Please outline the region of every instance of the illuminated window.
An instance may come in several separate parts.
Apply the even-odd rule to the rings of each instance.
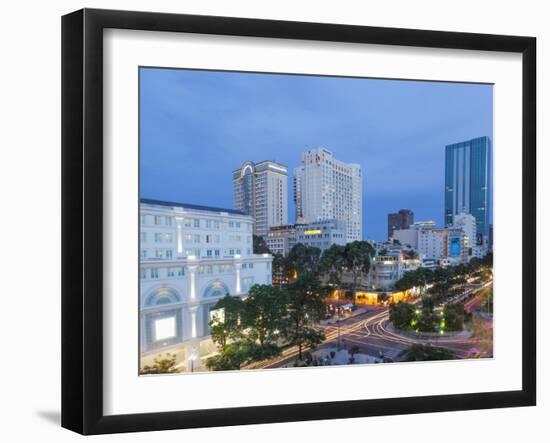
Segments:
[[[175,317],[170,317],[166,318],[160,319],[155,320],[154,329],[155,341],[163,340],[175,337],[176,335],[176,326]]]

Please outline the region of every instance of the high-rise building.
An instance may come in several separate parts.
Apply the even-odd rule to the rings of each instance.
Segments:
[[[446,146],[445,173],[445,226],[452,226],[456,215],[462,213],[472,214],[476,218],[477,245],[488,244],[492,203],[491,166],[492,161],[491,148],[491,141],[489,137],[484,136],[467,141]]]
[[[406,209],[401,209],[396,213],[392,213],[388,214],[388,239],[393,238],[393,234],[394,230],[407,229],[414,223],[414,214],[412,210]]]
[[[270,227],[288,224],[288,170],[287,166],[271,161],[264,161],[256,164],[250,161],[245,161],[241,167],[233,172],[234,196],[234,205],[236,209],[254,218],[254,235],[266,237]]]
[[[362,236],[362,176],[360,164],[348,164],[334,158],[332,152],[324,148],[320,147],[302,153],[301,165],[294,169],[294,199],[296,207],[296,220],[301,223],[311,223],[319,221],[334,220],[344,221],[346,228],[346,242],[361,240]]]

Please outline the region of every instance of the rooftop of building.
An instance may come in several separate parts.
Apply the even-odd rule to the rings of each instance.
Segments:
[[[233,170],[233,174],[240,174],[243,169],[248,166],[252,166],[253,170],[263,166],[267,166],[271,165],[281,172],[285,172],[288,171],[288,166],[276,161],[272,160],[264,160],[256,163],[247,159],[238,169]]]
[[[231,214],[240,215],[245,215],[242,211],[231,209],[215,207],[193,204],[160,200],[145,198],[140,198],[140,204],[145,204],[161,206],[170,207],[176,207],[193,210],[198,210],[202,211],[215,212],[219,213],[224,212]]]

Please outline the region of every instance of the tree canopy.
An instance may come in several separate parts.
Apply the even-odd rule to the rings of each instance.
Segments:
[[[253,253],[256,254],[261,254],[268,253],[270,254],[271,252],[266,243],[263,237],[255,235],[253,235]]]
[[[451,350],[444,348],[421,344],[415,344],[397,354],[401,360],[406,362],[417,361],[425,361],[448,360],[457,359],[456,355]]]

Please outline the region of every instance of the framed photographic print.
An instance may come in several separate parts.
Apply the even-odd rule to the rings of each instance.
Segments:
[[[62,17],[62,159],[63,163],[62,426],[84,434],[93,434],[535,405],[536,400],[535,283],[536,238],[535,77],[535,38],[236,18],[84,9]]]

